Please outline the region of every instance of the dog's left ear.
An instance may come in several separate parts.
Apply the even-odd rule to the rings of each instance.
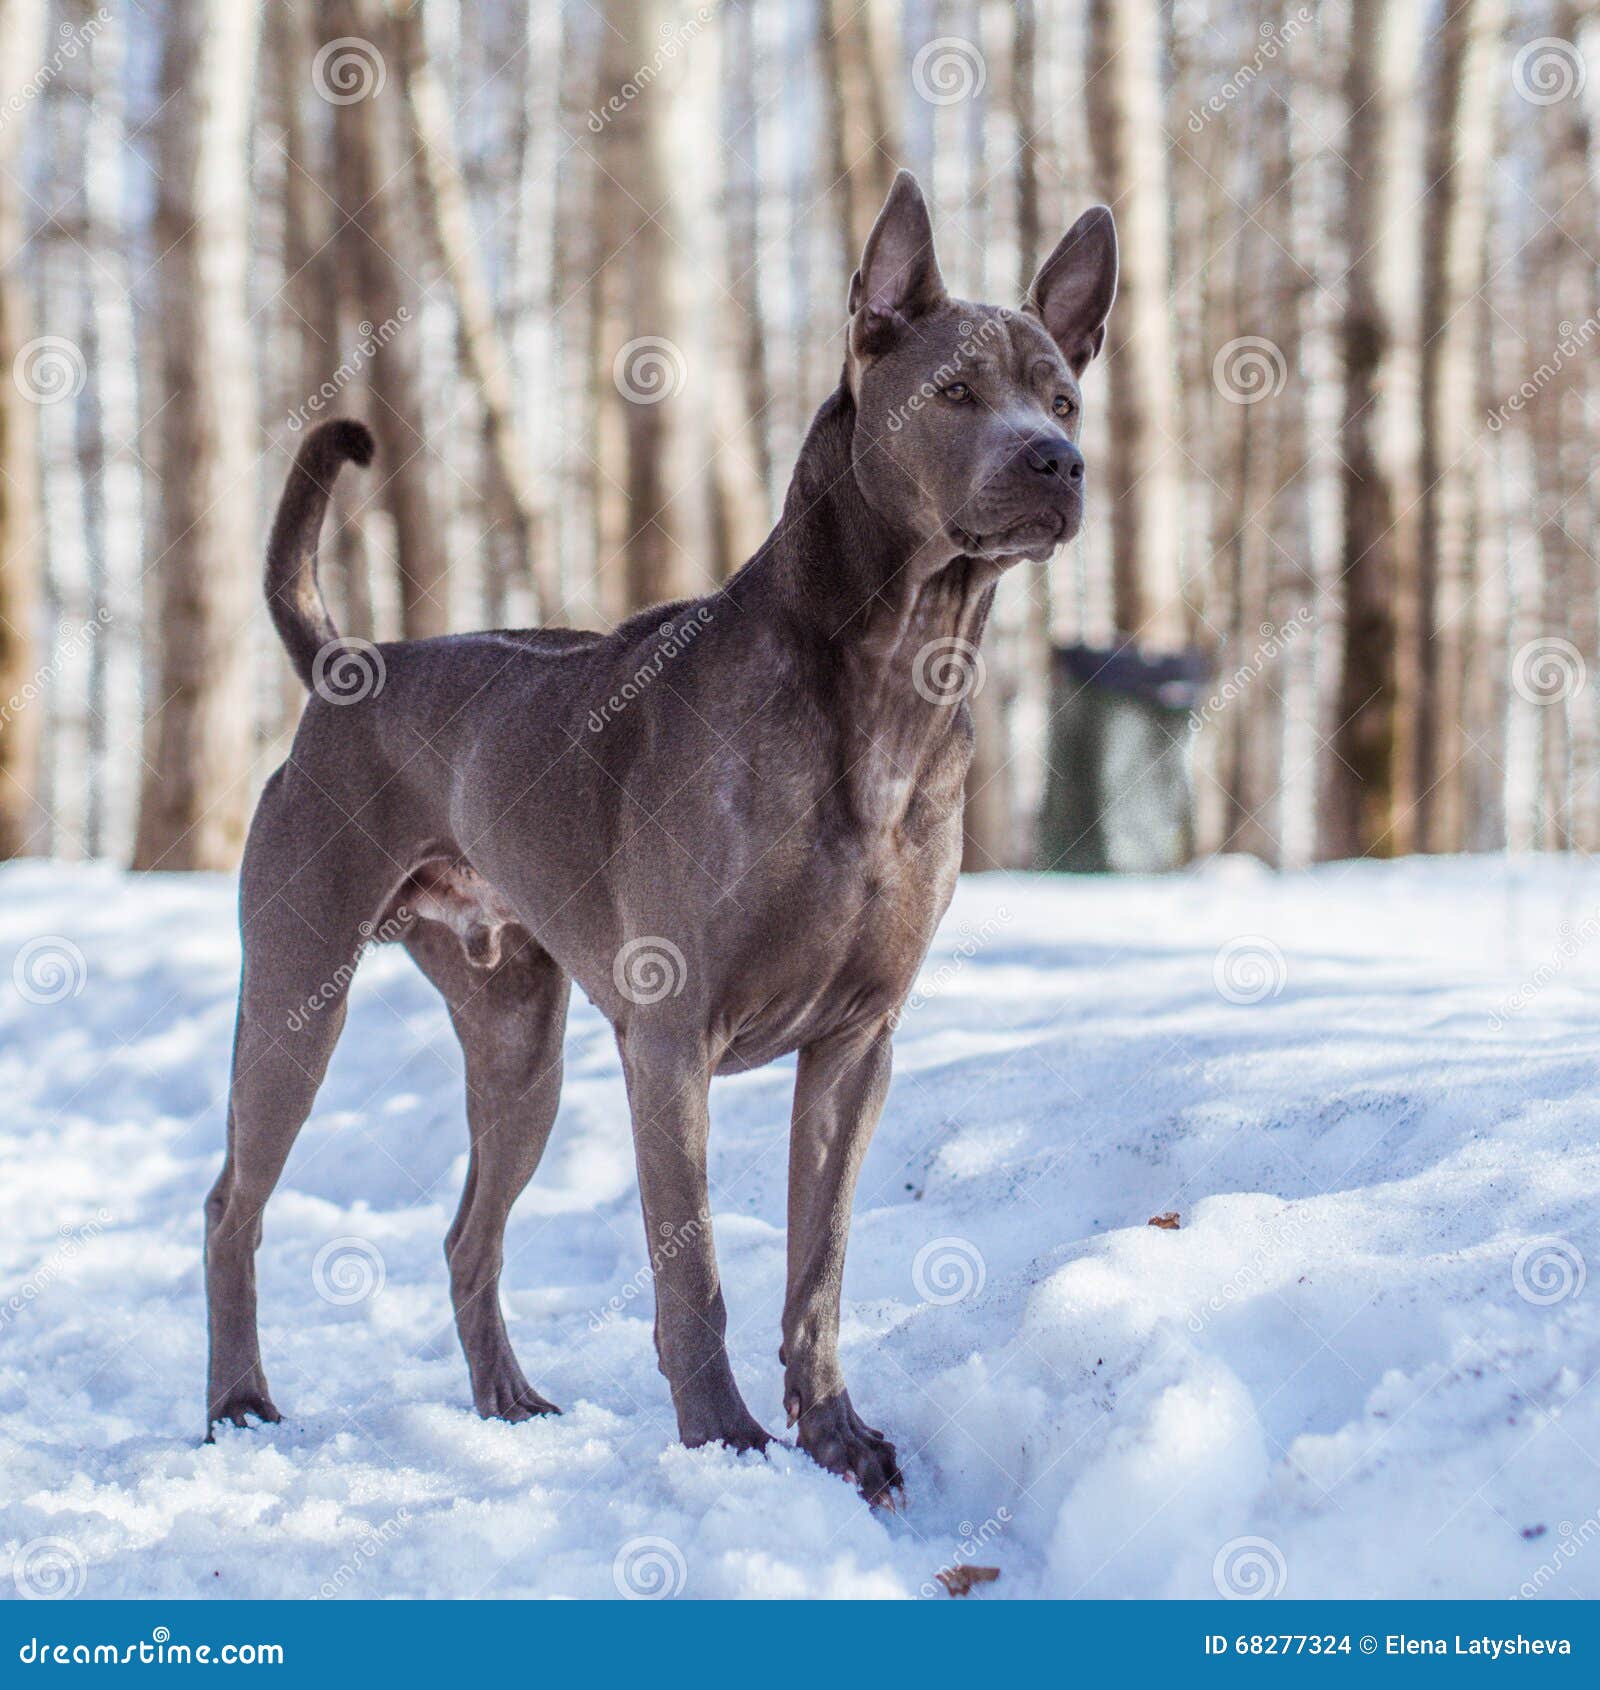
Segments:
[[[1041,266],[1033,282],[1024,309],[1042,321],[1076,376],[1080,374],[1103,347],[1106,321],[1115,298],[1118,273],[1118,248],[1112,212],[1105,206],[1094,206],[1080,217]]]
[[[865,246],[860,267],[851,278],[848,301],[851,318],[851,342],[854,352],[870,355],[882,350],[901,328],[945,298],[945,287],[934,250],[931,222],[924,197],[914,175],[902,169],[897,174]]]

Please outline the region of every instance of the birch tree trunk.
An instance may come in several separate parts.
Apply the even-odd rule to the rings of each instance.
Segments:
[[[142,793],[134,866],[145,869],[224,869],[234,865],[249,815],[253,740],[249,665],[239,660],[251,618],[258,563],[255,506],[254,376],[248,320],[248,166],[259,13],[247,0],[199,0],[168,11],[162,61],[161,186],[156,216],[165,335],[160,556],[155,562],[158,664],[149,719],[150,759]]]
[[[31,117],[27,81],[35,72],[43,40],[43,0],[0,0],[0,107],[10,118],[0,129],[0,858],[9,858],[36,848],[42,819],[35,805],[39,716],[24,697],[38,663],[35,629],[39,601],[43,543],[38,482],[37,412],[26,381],[14,379],[18,358],[35,337],[27,285],[21,266],[24,244],[23,192],[16,178]]]
[[[1156,58],[1160,37],[1155,0],[1088,0],[1089,39],[1085,95],[1099,193],[1116,210],[1121,260],[1118,300],[1109,322],[1106,355],[1110,395],[1110,442],[1103,474],[1113,535],[1113,581],[1118,633],[1161,648],[1180,645],[1186,633],[1181,574],[1178,466],[1175,452],[1176,412],[1166,227],[1168,201],[1167,166],[1158,114],[1162,105]]]
[[[1344,222],[1350,253],[1341,333],[1344,395],[1339,445],[1343,462],[1343,650],[1321,830],[1321,850],[1330,857],[1394,854],[1396,821],[1397,595],[1403,569],[1395,540],[1396,498],[1390,461],[1383,447],[1383,397],[1395,354],[1395,302],[1385,283],[1379,238],[1388,214],[1384,188],[1397,172],[1395,100],[1383,73],[1403,0],[1352,0],[1344,87],[1346,109]]]
[[[1481,430],[1476,408],[1480,323],[1468,304],[1483,283],[1502,0],[1447,0],[1439,34],[1435,77],[1430,99],[1422,260],[1421,483],[1418,565],[1418,628],[1414,846],[1420,850],[1460,850],[1465,842],[1466,739],[1463,729],[1467,620],[1471,614],[1476,487],[1488,464],[1473,448]]]
[[[336,196],[342,216],[339,240],[342,262],[350,267],[354,303],[368,330],[361,352],[372,400],[369,418],[378,442],[377,475],[392,523],[402,633],[408,638],[432,637],[449,629],[447,541],[428,477],[437,450],[422,386],[420,302],[413,280],[418,268],[411,228],[401,214],[408,178],[400,65],[383,7],[374,0],[324,0],[315,77],[335,104]]]

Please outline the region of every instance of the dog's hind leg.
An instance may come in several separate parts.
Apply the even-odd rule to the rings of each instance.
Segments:
[[[498,1299],[505,1229],[510,1210],[538,1167],[556,1116],[562,1077],[562,1045],[570,988],[568,977],[546,953],[516,929],[508,931],[500,961],[490,969],[472,964],[458,935],[438,921],[420,921],[406,941],[413,958],[444,995],[465,1056],[470,1158],[461,1204],[445,1242],[456,1322],[469,1369],[475,1406],[482,1416],[517,1421],[558,1410],[527,1381],[511,1347]]]
[[[314,826],[316,818],[294,813],[283,797],[281,772],[265,790],[241,868],[241,922],[244,953],[223,1168],[206,1201],[205,1269],[209,1327],[208,1426],[281,1418],[270,1397],[259,1351],[255,1257],[261,1236],[261,1216],[316,1095],[343,1023],[348,985],[398,871],[366,834],[330,812],[325,833]],[[323,839],[321,848],[306,853],[302,840]]]

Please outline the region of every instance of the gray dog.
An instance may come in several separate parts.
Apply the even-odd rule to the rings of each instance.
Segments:
[[[785,1408],[802,1448],[873,1501],[892,1504],[903,1483],[893,1446],[853,1408],[836,1350],[853,1184],[889,1087],[891,1032],[956,883],[973,728],[964,695],[998,577],[1019,559],[1044,560],[1081,525],[1080,375],[1101,346],[1118,270],[1111,213],[1090,209],[1049,256],[1018,313],[947,296],[919,186],[899,174],[851,281],[845,369],[807,434],[777,528],[752,559],[713,597],[652,608],[607,634],[560,629],[475,633],[367,649],[339,639],[316,583],[316,538],[340,464],[371,462],[372,436],[354,421],[323,424],[300,448],[270,538],[265,581],[273,620],[301,677],[314,688],[288,760],[265,785],[241,866],[243,965],[224,1167],[206,1203],[210,1424],[278,1420],[259,1357],[254,1259],[264,1211],[340,1033],[352,962],[371,936],[399,939],[442,993],[465,1053],[471,1152],[462,1201],[445,1242],[454,1308],[478,1412],[517,1421],[555,1409],[523,1376],[502,1322],[498,1286],[507,1214],[537,1168],[558,1110],[565,1015],[573,979],[613,1024],[625,1076],[655,1288],[655,1344],[684,1442],[760,1450],[771,1440],[739,1395],[724,1344],[726,1314],[710,1227],[707,1164],[709,1080],[796,1051],[782,1345]],[[373,665],[354,688],[338,666]]]

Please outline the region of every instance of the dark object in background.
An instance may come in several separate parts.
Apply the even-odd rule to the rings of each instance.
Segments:
[[[1110,648],[1075,645],[1053,649],[1048,776],[1039,826],[1037,868],[1065,872],[1162,872],[1180,867],[1193,855],[1193,778],[1188,751],[1190,714],[1199,707],[1211,671],[1203,654],[1194,650],[1147,657],[1130,645]]]

